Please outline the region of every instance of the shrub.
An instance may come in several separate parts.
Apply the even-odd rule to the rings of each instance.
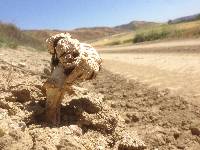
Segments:
[[[166,27],[162,28],[149,30],[145,32],[137,33],[134,38],[133,41],[133,43],[137,43],[147,41],[152,41],[162,39],[167,38],[170,34],[171,33],[169,28],[165,28]]]
[[[17,49],[18,45],[17,43],[13,42],[9,43],[8,43],[7,47],[8,45],[8,47],[13,49]]]
[[[43,50],[45,49],[43,44],[42,41],[39,40],[32,37],[31,36],[24,33],[18,28],[13,24],[9,24],[0,22],[0,43],[1,43],[5,46],[16,49],[18,45],[27,46],[32,47],[39,50]]]
[[[136,34],[133,40],[133,44],[134,43],[144,42],[145,41],[145,37],[144,33],[138,33],[140,34]]]

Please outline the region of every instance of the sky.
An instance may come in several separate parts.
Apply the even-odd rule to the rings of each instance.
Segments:
[[[200,0],[0,0],[0,21],[4,22],[13,23],[22,29],[61,29],[66,30],[83,27],[106,26],[114,26],[127,23],[134,20],[146,21],[165,22],[171,19],[184,16],[200,13]]]

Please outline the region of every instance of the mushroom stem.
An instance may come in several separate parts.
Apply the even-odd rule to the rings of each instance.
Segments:
[[[65,76],[63,68],[59,65],[57,66],[56,66],[52,73],[51,77],[48,80],[44,85],[44,86],[46,90],[46,94],[47,98],[46,107],[45,117],[47,122],[54,125],[58,125],[60,122],[60,111],[61,103],[65,93],[65,89],[62,88],[65,86],[63,86],[66,76]]]
[[[47,95],[46,112],[45,117],[46,115],[46,121],[51,124],[54,125],[58,125],[60,122],[60,111],[61,103],[64,95],[64,91],[63,93],[62,89],[58,88],[48,88],[46,93]]]

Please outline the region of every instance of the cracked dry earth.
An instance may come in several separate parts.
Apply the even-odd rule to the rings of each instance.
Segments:
[[[56,149],[63,150],[87,149],[96,150],[112,149],[127,150],[138,150],[142,149],[153,150],[183,149],[188,150],[200,150],[200,110],[198,105],[191,104],[179,95],[172,95],[169,90],[160,90],[149,87],[133,80],[128,80],[118,75],[113,74],[104,69],[99,73],[96,79],[74,86],[77,95],[71,96],[66,95],[62,103],[61,114],[61,125],[57,127],[46,124],[43,117],[45,102],[46,98],[42,86],[46,80],[49,73],[48,69],[50,57],[47,53],[39,53],[33,50],[26,50],[24,47],[17,50],[7,49],[0,49],[0,144],[0,149],[5,150],[13,150],[17,149],[26,150],[44,150],[42,149],[52,150]]]

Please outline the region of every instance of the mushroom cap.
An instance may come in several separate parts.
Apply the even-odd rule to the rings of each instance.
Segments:
[[[58,58],[60,63],[62,64],[64,69],[73,69],[77,67],[80,69],[82,69],[82,71],[86,79],[87,74],[92,74],[98,72],[100,69],[102,60],[96,50],[90,45],[85,43],[81,43],[76,39],[71,38],[71,35],[68,33],[61,33],[53,36],[52,36],[46,40],[49,53],[53,55],[54,54],[56,53],[57,57]]]

